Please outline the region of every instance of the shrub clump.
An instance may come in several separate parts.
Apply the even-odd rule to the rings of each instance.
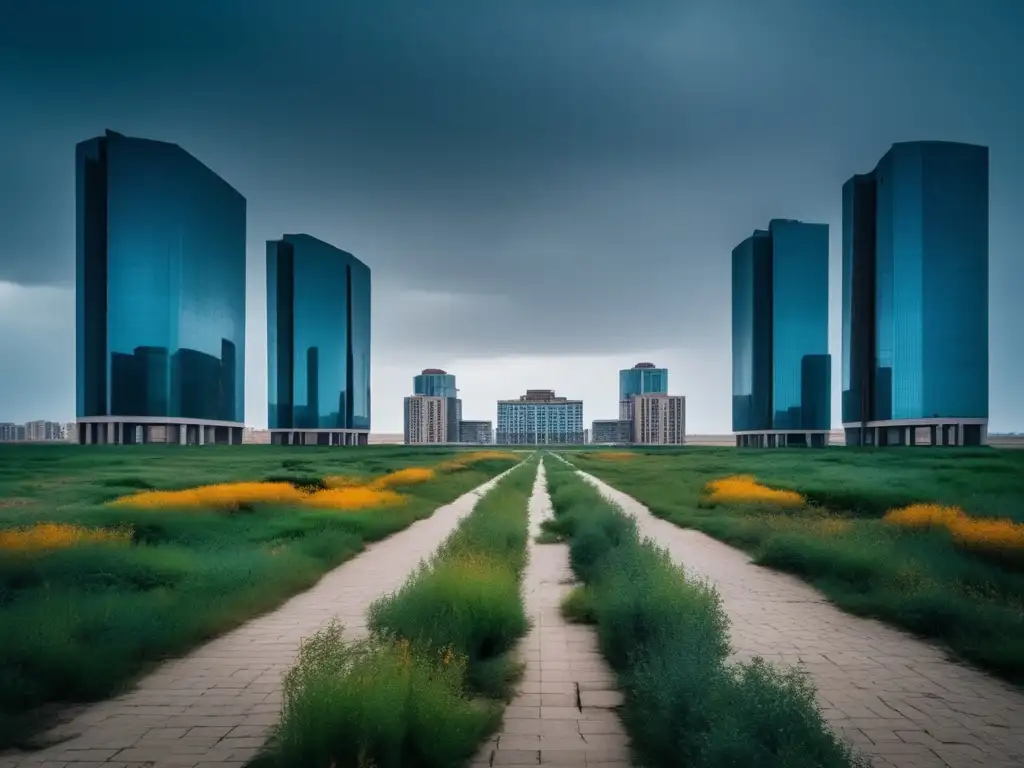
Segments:
[[[492,703],[470,701],[463,693],[466,659],[447,649],[437,654],[417,648],[408,642],[376,638],[356,643],[345,643],[341,626],[333,623],[303,644],[297,665],[286,675],[282,717],[276,736],[273,757],[262,762],[283,766],[332,766],[354,768],[371,765],[377,768],[445,768],[465,760],[479,741],[500,722],[500,709]]]
[[[785,765],[794,768],[845,768],[868,765],[834,736],[815,705],[813,688],[801,671],[780,671],[760,659],[738,664],[729,664],[728,621],[714,587],[688,576],[664,551],[639,537],[634,520],[604,500],[596,490],[564,466],[552,466],[548,472],[556,518],[552,526],[570,536],[570,564],[586,586],[569,594],[562,611],[596,624],[602,653],[619,676],[625,699],[620,713],[640,762],[653,768],[683,765],[722,767],[742,765],[763,768]]]

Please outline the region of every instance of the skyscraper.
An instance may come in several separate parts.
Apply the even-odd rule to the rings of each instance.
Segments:
[[[915,445],[919,429],[926,431],[932,445],[976,445],[986,442],[988,405],[988,149],[982,146],[931,141],[894,144],[871,173],[853,176],[843,186],[843,327],[842,418],[848,445]]]
[[[770,447],[800,445],[825,446],[830,425],[831,358],[828,352],[828,226],[778,219],[770,221],[768,231],[758,230],[732,251],[733,430],[737,433],[737,445]]]
[[[649,362],[641,362],[629,369],[619,370],[619,419],[633,421],[633,397],[642,394],[666,394],[668,390],[668,369],[660,368]]]
[[[244,389],[246,200],[234,188],[178,145],[108,132],[76,145],[77,240],[76,245],[76,394],[79,443],[171,442],[176,443],[240,442],[244,418]]]
[[[420,394],[415,394],[404,399],[404,444],[439,444],[453,441],[447,433],[447,415],[448,399],[444,397]]]
[[[305,234],[292,234],[267,242],[268,399],[270,428],[274,444],[363,445],[369,440],[370,420],[371,269],[351,254]]]
[[[414,376],[414,384],[413,393],[417,395],[425,395],[433,397],[442,397],[446,399],[446,423],[445,442],[459,442],[460,424],[462,416],[462,402],[458,395],[455,376],[441,369],[433,368],[423,369],[420,375]]]

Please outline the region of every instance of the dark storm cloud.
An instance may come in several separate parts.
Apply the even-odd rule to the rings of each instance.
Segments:
[[[177,141],[235,184],[249,199],[251,260],[258,268],[262,239],[301,228],[352,250],[372,264],[381,284],[451,296],[431,303],[417,321],[381,291],[376,304],[391,344],[422,344],[422,330],[442,331],[457,353],[598,351],[627,346],[640,334],[649,343],[683,344],[695,335],[711,334],[727,345],[728,250],[773,215],[838,222],[839,185],[850,174],[868,169],[893,140],[929,137],[982,141],[998,147],[1018,140],[1022,122],[1009,73],[1024,67],[1013,31],[1024,4],[915,0],[899,2],[667,0],[480,0],[293,2],[262,0],[118,1],[0,0],[0,98],[12,117],[0,123],[0,170],[8,171],[0,196],[5,242],[0,257],[0,280],[67,284],[73,273],[71,144],[106,127]],[[488,306],[502,306],[502,319],[479,319]],[[1014,241],[994,223],[993,246]],[[618,311],[639,302],[644,311]]]

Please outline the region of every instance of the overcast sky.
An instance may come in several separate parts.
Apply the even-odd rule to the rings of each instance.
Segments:
[[[670,391],[687,396],[688,432],[730,431],[730,253],[733,246],[774,216],[825,222],[831,226],[834,426],[839,426],[839,284],[841,185],[853,173],[869,171],[894,141],[937,139],[986,143],[991,149],[991,430],[1024,430],[1024,258],[1024,108],[1020,78],[1024,70],[1024,1],[1006,0],[151,0],[0,0],[0,421],[74,419],[74,144],[106,129],[178,143],[234,185],[248,198],[247,423],[266,425],[265,239],[303,231],[357,254],[374,270],[373,431],[401,432],[401,401],[421,367],[441,367],[457,375],[466,418],[494,419],[496,400],[541,387],[584,400],[586,421],[617,415],[617,370],[645,359],[670,368]]]

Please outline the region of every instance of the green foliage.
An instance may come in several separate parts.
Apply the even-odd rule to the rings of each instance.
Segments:
[[[367,621],[372,630],[394,638],[405,638],[419,645],[437,650],[450,648],[467,658],[473,679],[493,680],[495,675],[477,674],[477,667],[509,652],[528,627],[520,592],[520,578],[526,562],[527,506],[536,465],[532,462],[505,478],[479,502],[475,511],[464,519],[430,562],[412,576],[397,592],[379,599],[370,608]]]
[[[75,523],[90,526],[132,526],[134,547],[82,546],[44,552],[0,552],[0,748],[26,742],[34,727],[44,725],[41,708],[52,703],[96,700],[112,695],[156,662],[183,652],[277,606],[290,596],[315,584],[322,574],[361,551],[364,545],[396,532],[511,466],[513,462],[486,462],[409,489],[410,501],[400,508],[352,512],[262,506],[244,516],[110,507],[101,503],[145,487],[172,489],[217,482],[258,480],[291,471],[300,481],[331,475],[376,475],[406,466],[429,465],[457,457],[459,452],[377,447],[350,450],[261,446],[92,446],[0,446],[0,527],[24,526],[40,522]]]
[[[334,766],[338,768],[447,768],[467,760],[484,736],[500,723],[500,707],[492,703],[467,700],[462,692],[466,663],[458,657],[442,658],[407,644],[377,639],[351,644],[345,642],[341,627],[333,624],[304,643],[298,663],[286,676],[282,719],[269,754],[261,763],[266,766]]]
[[[596,623],[596,617],[592,595],[586,586],[577,586],[567,593],[560,605],[561,613],[566,620],[573,623],[590,624]]]
[[[560,528],[571,532],[570,553],[574,569],[587,585],[569,594],[562,611],[595,622],[602,653],[619,675],[625,699],[620,712],[639,760],[651,768],[688,765],[716,768],[741,765],[762,768],[783,765],[793,768],[846,768],[865,764],[834,736],[815,705],[812,687],[796,672],[778,671],[759,660],[744,664],[728,665],[728,621],[713,587],[691,578],[654,544],[639,539],[634,522],[565,466],[550,462],[548,481],[559,503],[555,506]]]
[[[612,462],[593,459],[594,452],[577,452],[570,457],[577,465],[644,503],[653,513],[680,526],[692,527],[751,552],[757,563],[793,573],[812,583],[843,609],[889,622],[925,637],[939,639],[963,657],[1013,682],[1024,682],[1024,573],[1007,561],[982,558],[956,547],[946,531],[905,532],[879,520],[889,509],[917,502],[932,502],[963,507],[969,514],[1024,520],[1024,451],[921,449],[876,451],[840,448],[817,451],[763,451],[689,447],[684,450],[637,453],[635,460]],[[790,511],[701,504],[701,490],[710,479],[749,473],[768,485],[800,492],[815,505],[805,510]],[[829,514],[847,523],[841,530],[826,530],[815,526]]]
[[[305,645],[299,662],[287,677],[284,716],[277,736],[258,765],[264,768],[330,765],[340,768],[403,768],[455,766],[466,762],[485,735],[500,724],[502,704],[520,670],[508,653],[528,628],[518,584],[526,562],[527,508],[537,463],[531,462],[506,476],[482,498],[430,561],[422,565],[398,591],[375,602],[369,612],[370,641],[346,645],[339,627],[330,627]]]

